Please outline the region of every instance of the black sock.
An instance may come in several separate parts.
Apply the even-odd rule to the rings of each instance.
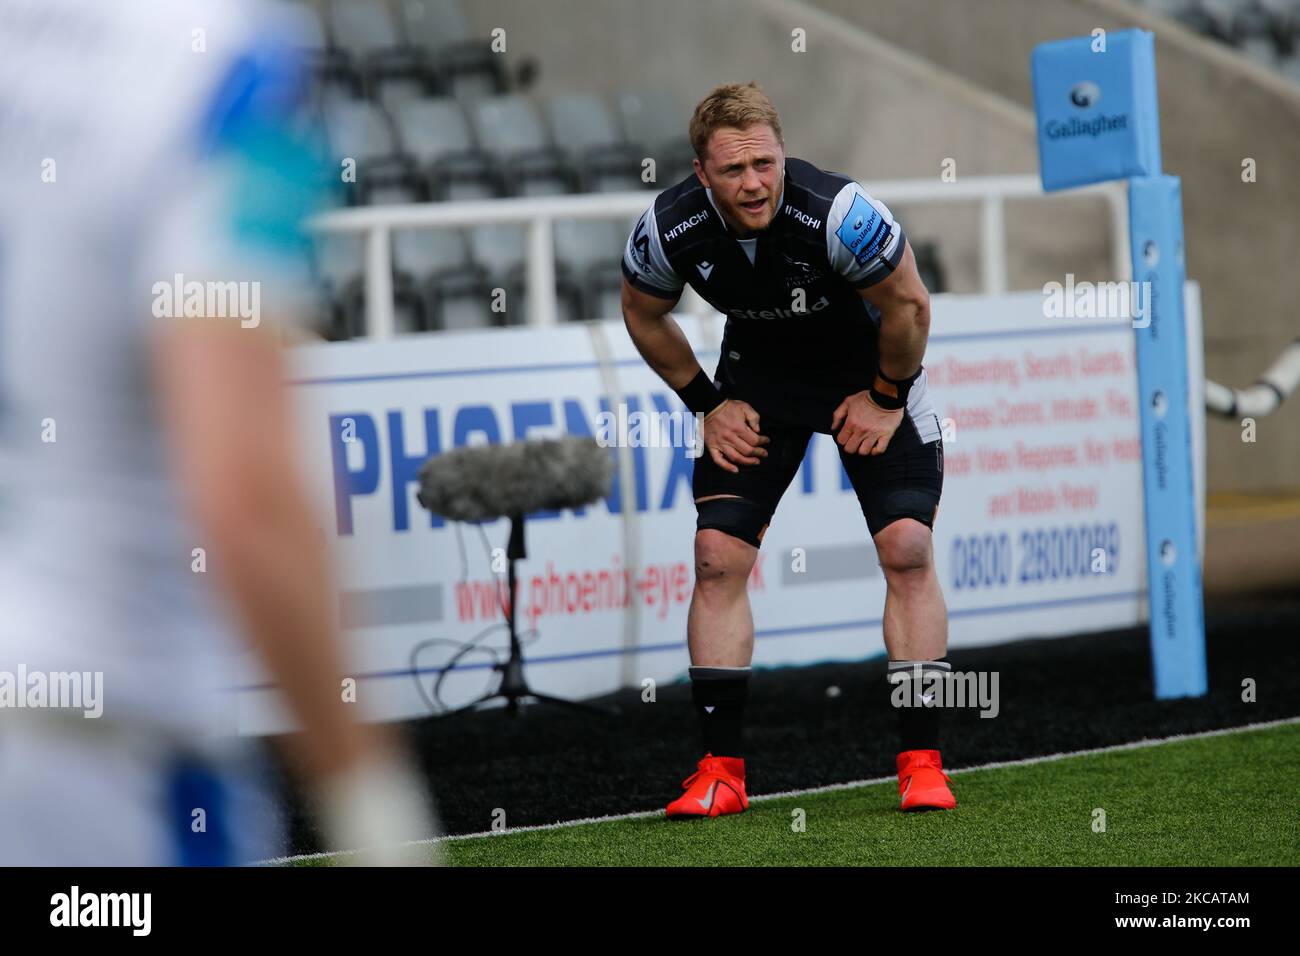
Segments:
[[[705,751],[715,756],[741,757],[743,714],[748,695],[748,688],[751,671],[750,667],[709,667],[691,666],[692,695],[700,725]]]
[[[898,715],[899,752],[914,750],[939,750],[940,701],[926,702],[926,696],[932,691],[942,694],[946,700],[951,666],[946,657],[935,661],[889,661],[887,674],[890,686],[890,700]],[[940,680],[944,682],[941,687],[935,686]]]

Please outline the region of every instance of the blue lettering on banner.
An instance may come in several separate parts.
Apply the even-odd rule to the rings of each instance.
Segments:
[[[860,194],[855,194],[853,202],[836,233],[840,240],[854,255],[859,264],[864,264],[879,255],[891,234],[890,228],[876,208]]]
[[[352,498],[359,495],[371,495],[377,490],[380,476],[377,430],[372,416],[359,412],[330,415],[329,424],[334,480],[337,532],[340,536],[353,534]],[[348,459],[348,444],[359,444],[363,452],[363,463],[358,470],[350,469]],[[351,422],[353,434],[351,443],[344,441],[344,424]]]
[[[1014,539],[1008,532],[959,535],[953,538],[949,565],[953,590],[971,590],[1085,579],[1102,581],[1117,574],[1120,568],[1120,528],[1118,522],[1095,522],[1062,527],[1021,529]]]
[[[357,533],[353,510],[354,501],[379,494],[384,479],[388,478],[392,532],[409,532],[419,480],[419,470],[430,457],[444,452],[444,419],[450,418],[451,448],[503,442],[503,427],[497,409],[479,403],[451,409],[424,408],[414,413],[392,408],[381,414],[356,411],[330,414],[329,423],[337,533],[343,538]],[[631,447],[635,510],[642,514],[652,509],[652,488],[654,510],[664,512],[691,505],[694,461],[685,442],[668,450],[666,466],[656,456],[653,476],[645,446]],[[572,398],[523,401],[510,403],[505,410],[514,441],[560,434],[595,438],[597,419],[585,402]],[[658,413],[687,413],[676,397],[666,392],[651,393],[647,404],[635,395],[622,395],[629,417],[649,405]],[[615,458],[615,478],[603,504],[610,515],[622,514],[624,508],[617,448],[608,449]],[[797,487],[804,497],[814,494],[813,443],[809,442],[800,471],[803,475]],[[422,419],[424,438],[422,447],[405,436],[406,419],[413,413]],[[531,520],[557,519],[561,511],[541,511],[526,516]],[[852,486],[841,463],[839,489],[851,494]],[[430,514],[428,527],[438,529],[446,526],[444,518]],[[612,413],[607,397],[599,398],[599,412]],[[695,432],[692,421],[685,437],[688,444]],[[585,517],[587,508],[575,508],[574,517]]]
[[[500,430],[495,413],[491,407],[486,405],[465,406],[458,410],[454,422],[454,447],[463,447],[478,443],[469,441],[470,435],[481,434],[486,438],[488,444],[496,444],[501,442]]]
[[[436,453],[441,447],[438,418],[435,411],[431,409],[424,412],[426,442],[424,451],[409,455],[405,451],[401,411],[389,411],[387,417],[390,440],[390,466],[392,477],[392,501],[395,530],[408,530],[410,499],[406,489],[412,484],[418,484],[420,468],[430,455]]]

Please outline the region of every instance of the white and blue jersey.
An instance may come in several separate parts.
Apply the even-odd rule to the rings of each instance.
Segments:
[[[151,337],[159,325],[158,291],[175,280],[259,282],[267,322],[285,317],[303,291],[290,272],[304,263],[300,222],[318,188],[314,156],[291,135],[291,110],[304,85],[288,51],[296,47],[291,21],[245,0],[0,0],[0,544],[0,672],[102,672],[103,714],[99,721],[30,710],[0,711],[0,862],[215,862],[221,852],[190,852],[157,833],[111,833],[116,821],[129,830],[176,795],[216,786],[202,759],[227,760],[241,643],[228,609],[219,605],[211,574],[195,573],[195,549],[203,546],[170,470],[151,373]],[[64,845],[42,843],[39,834],[58,834],[60,813],[82,813]],[[142,850],[128,859],[96,852],[124,840]],[[152,778],[124,791],[114,786],[133,770]],[[63,776],[76,774],[55,797],[41,792]]]

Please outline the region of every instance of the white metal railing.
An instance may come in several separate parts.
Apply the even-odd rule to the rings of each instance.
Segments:
[[[522,223],[528,227],[526,286],[529,325],[545,327],[557,325],[553,224],[556,219],[622,219],[640,214],[654,201],[654,194],[646,191],[363,207],[331,211],[312,218],[308,227],[321,234],[361,233],[366,241],[365,297],[367,338],[390,339],[395,331],[391,260],[391,232],[397,228],[454,228],[497,223]],[[1113,276],[1127,280],[1131,270],[1128,248],[1127,195],[1122,182],[1111,182],[1045,194],[1036,175],[965,177],[949,183],[928,179],[882,181],[863,184],[871,195],[888,204],[978,203],[980,208],[980,272],[983,293],[1007,291],[1007,264],[1005,204],[1008,200],[1094,195],[1105,201],[1108,211]],[[686,312],[712,311],[696,296],[679,310]]]

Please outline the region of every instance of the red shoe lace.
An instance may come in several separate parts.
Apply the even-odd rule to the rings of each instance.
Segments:
[[[682,788],[687,788],[701,776],[706,772],[704,765],[705,760],[718,760],[719,758],[706,757],[700,761],[700,767],[692,774],[682,782]],[[707,772],[715,775],[719,773],[718,768],[711,768]]]
[[[909,764],[907,769],[909,775],[913,775],[919,770],[925,769],[939,772],[944,779],[951,784],[952,778],[938,765],[929,758],[916,758],[913,762]]]

